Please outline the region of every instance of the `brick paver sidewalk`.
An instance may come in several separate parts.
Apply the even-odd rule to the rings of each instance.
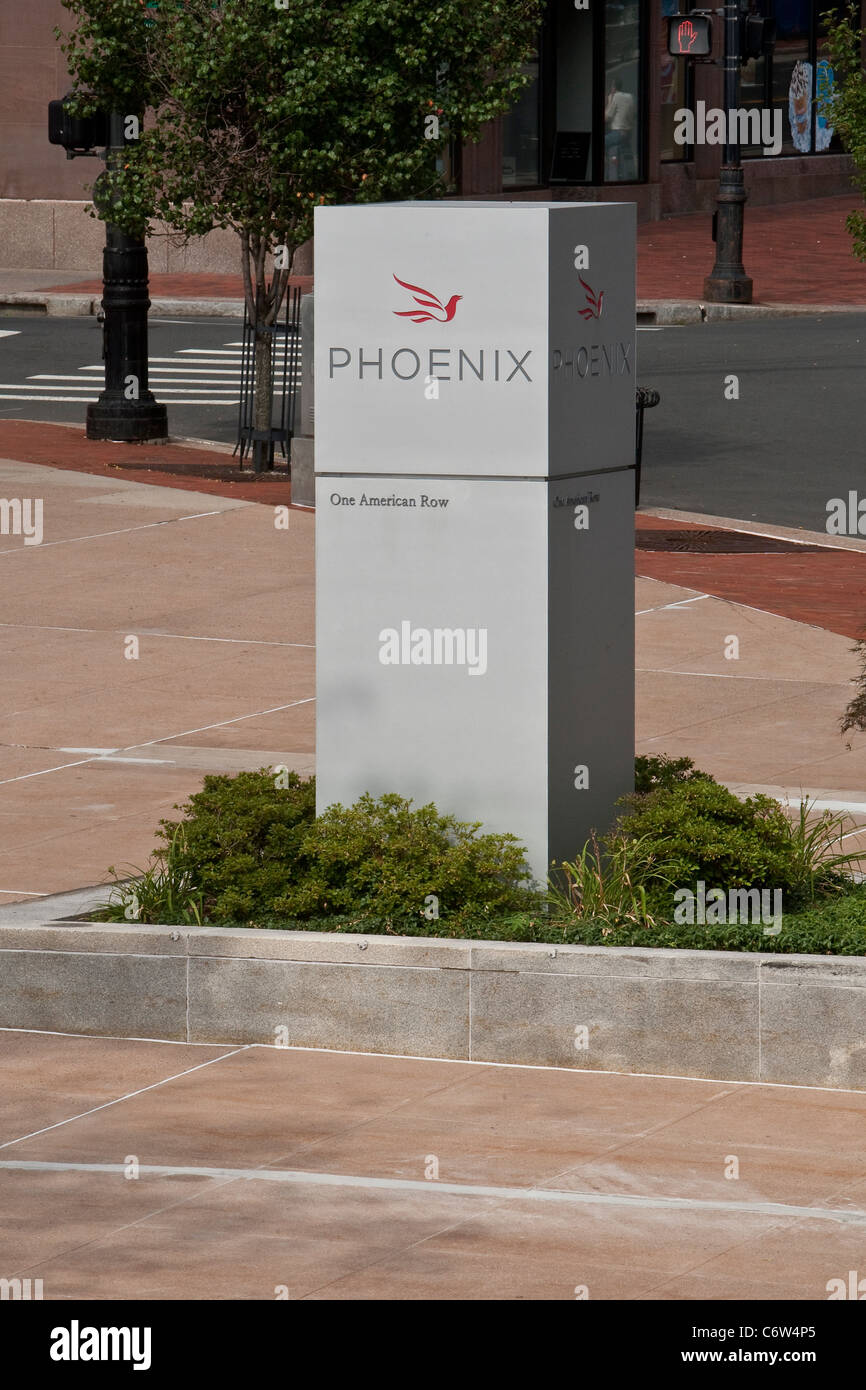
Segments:
[[[854,259],[845,222],[847,214],[861,203],[858,194],[852,194],[767,207],[746,207],[744,263],[754,282],[754,302],[766,304],[866,304],[866,265]],[[699,213],[643,224],[638,229],[638,297],[643,300],[702,299],[704,276],[711,271],[715,254],[709,213]],[[209,274],[154,274],[149,283],[153,298],[235,299],[243,297],[241,276]],[[97,277],[54,287],[50,293],[101,294],[102,284]],[[305,292],[312,284],[312,276],[292,278]]]
[[[851,238],[845,228],[846,215],[863,202],[854,191],[850,195],[765,207],[745,207],[744,266],[754,283],[754,302],[770,304],[866,304],[866,265],[853,258]],[[641,225],[638,230],[638,298],[643,299],[702,299],[704,276],[712,270],[715,255],[710,214],[701,213]]]
[[[814,536],[807,537],[811,544],[793,544],[776,550],[769,544],[763,552],[758,541],[754,553],[743,553],[735,545],[706,553],[699,548],[701,537],[711,533],[696,525],[638,513],[636,521],[639,542],[636,557],[636,574],[708,594],[855,639],[866,636],[866,552],[818,545]],[[652,550],[652,533],[682,531],[684,538],[682,550]]]
[[[706,527],[640,513],[635,517],[639,543],[636,555],[636,575],[700,591],[821,628],[846,637],[857,638],[866,630],[866,553],[814,544],[762,549],[760,541],[752,553],[718,547],[707,550],[692,545],[693,535],[707,536]],[[284,464],[270,476],[239,475],[236,458],[224,451],[173,445],[133,445],[88,441],[82,430],[71,427],[23,421],[0,421],[0,456],[69,470],[273,505],[290,505],[291,488]],[[651,532],[683,532],[683,548],[652,550]]]
[[[263,502],[269,505],[291,505],[291,487],[285,462],[278,453],[274,472],[254,477],[248,458],[243,473],[238,467],[238,457],[222,450],[167,444],[129,444],[87,440],[82,429],[39,422],[0,420],[0,458],[11,458],[56,468],[203,493],[246,501]]]
[[[241,275],[210,273],[156,273],[149,276],[149,290],[152,298],[229,299],[242,299],[245,294]],[[52,287],[51,293],[102,295],[103,281],[97,277]],[[312,275],[290,277],[290,287],[298,286],[303,294],[311,289],[313,282]]]

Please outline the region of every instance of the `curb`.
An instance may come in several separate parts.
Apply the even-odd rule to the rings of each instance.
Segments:
[[[817,545],[828,550],[844,550],[856,553],[866,553],[866,540],[859,537],[830,535],[830,533],[790,527],[778,524],[718,516],[679,509],[647,505],[637,508],[636,516],[644,515],[699,527],[732,531],[770,537],[810,546]]]
[[[866,314],[866,304],[759,304],[745,305],[705,304],[698,300],[641,299],[637,303],[638,324],[661,326],[674,326],[719,321],[777,319],[834,314]],[[0,309],[18,309],[22,314],[33,313],[70,317],[96,315],[101,309],[101,297],[90,295],[59,294],[48,292],[0,292]],[[156,298],[151,299],[150,316],[243,318],[244,303],[243,299],[207,298]]]
[[[705,304],[697,300],[639,300],[637,304],[638,323],[654,324],[658,326],[668,326],[717,321],[780,319],[808,316],[816,317],[828,314],[866,313],[866,304],[755,304],[749,305]]]
[[[48,292],[25,293],[21,292],[0,293],[0,309],[18,309],[22,315],[35,314],[67,317],[94,316],[101,310],[101,297],[90,295],[57,294]],[[243,318],[244,301],[237,299],[194,299],[152,298],[150,308],[150,316],[209,317]]]
[[[42,313],[52,316],[86,316],[95,314],[99,309],[101,301],[90,295],[66,295],[39,293],[6,292],[0,295],[0,308],[18,308],[22,314],[33,313]]]

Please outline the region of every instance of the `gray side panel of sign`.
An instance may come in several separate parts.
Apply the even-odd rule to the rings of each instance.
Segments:
[[[616,799],[633,790],[634,754],[634,472],[629,470],[549,484],[549,816],[551,857],[559,861],[579,853],[593,828],[602,834],[613,821]],[[588,772],[588,786],[576,788],[576,769],[583,764]],[[587,506],[588,528],[576,529],[574,521],[586,519],[574,507]]]
[[[633,204],[568,209],[549,218],[549,337],[551,357],[549,380],[549,474],[555,476],[633,465],[635,441],[635,281],[636,209]],[[585,246],[590,266],[578,269],[576,252]],[[596,229],[603,218],[603,234]]]

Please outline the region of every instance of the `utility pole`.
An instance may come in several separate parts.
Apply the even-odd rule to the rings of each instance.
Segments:
[[[734,114],[739,108],[741,52],[740,0],[729,0],[720,12],[724,18],[724,88],[726,140],[724,150],[724,161],[720,174],[715,223],[716,260],[712,272],[704,281],[704,297],[711,303],[751,304],[753,281],[746,273],[743,263],[744,208],[747,197],[738,139],[739,125]]]
[[[129,236],[107,219],[105,248],[103,255],[103,355],[105,362],[105,387],[97,402],[87,405],[86,434],[89,439],[135,442],[167,438],[167,408],[158,402],[148,388],[148,261],[144,239]],[[113,111],[109,117],[108,144],[105,151],[106,167],[110,170],[122,164],[126,147],[137,137],[138,119]],[[130,139],[131,121],[137,134]]]

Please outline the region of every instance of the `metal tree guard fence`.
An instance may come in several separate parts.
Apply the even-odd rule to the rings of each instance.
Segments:
[[[256,389],[255,322],[251,322],[246,304],[244,309],[240,393],[237,442],[234,453],[240,450],[240,466],[244,467],[244,458],[251,452],[254,473],[273,469],[275,445],[279,444],[283,456],[288,460],[290,442],[294,432],[296,396],[299,388],[301,359],[300,318],[301,291],[297,286],[286,291],[284,310],[275,323],[264,330],[271,337],[270,378],[268,385],[272,402],[272,422],[270,430],[257,430],[254,425]]]

